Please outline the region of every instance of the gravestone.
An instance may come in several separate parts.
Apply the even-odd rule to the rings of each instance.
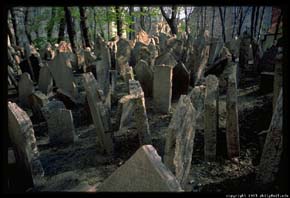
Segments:
[[[164,158],[164,164],[175,174],[177,179],[183,187],[186,185],[188,176],[190,170],[192,157],[194,138],[195,137],[196,119],[196,111],[192,105],[189,97],[181,94],[178,104],[169,124],[166,140]]]
[[[230,158],[239,157],[240,153],[239,132],[239,128],[238,103],[237,98],[238,100],[237,80],[236,75],[237,70],[237,66],[235,65],[234,64],[232,71],[233,72],[229,75],[228,82],[227,97],[226,106],[227,114],[226,125],[226,129],[227,149],[228,157]]]
[[[204,128],[204,108],[205,90],[205,86],[203,85],[199,85],[201,86],[195,86],[192,90],[188,95],[190,97],[191,101],[192,104],[196,111],[196,129],[203,130]]]
[[[155,65],[170,65],[171,67],[175,67],[177,65],[177,61],[176,60],[172,54],[171,51],[172,53],[172,49],[158,56],[155,60]]]
[[[52,111],[51,111],[48,118],[47,117],[48,131],[49,141],[51,145],[56,145],[70,144],[75,142],[76,138],[75,131],[72,114],[71,110],[63,109],[56,109]]]
[[[59,52],[53,60],[48,62],[49,68],[50,70],[56,85],[56,87],[60,88],[66,92],[68,92],[71,96],[76,97],[77,97],[78,93],[76,85],[74,81],[74,79],[72,69],[71,61],[69,57],[69,53],[63,52]]]
[[[137,63],[137,59],[139,52],[140,51],[142,47],[146,47],[148,46],[143,43],[137,41],[131,53],[131,56],[129,64],[133,66],[134,67]]]
[[[93,54],[92,53],[90,48],[86,48],[84,51],[84,55],[85,67],[84,71],[87,72],[87,68],[91,67],[94,63],[96,59],[96,56]]]
[[[18,85],[18,89],[20,105],[21,104],[25,106],[29,106],[29,99],[28,97],[33,93],[35,89],[34,88],[34,84],[32,80],[31,79],[29,74],[25,72],[20,77],[20,79]]]
[[[282,50],[276,57],[276,61],[274,74],[273,97],[273,103],[272,101],[273,108],[273,112],[275,108],[275,107],[279,92],[283,84],[283,66],[283,55]]]
[[[43,66],[40,70],[38,87],[41,92],[47,95],[52,91],[53,83],[53,79],[48,66],[44,65],[46,66]]]
[[[17,104],[9,101],[8,104],[8,128],[9,136],[16,154],[17,172],[19,169],[19,177],[25,181],[23,188],[29,188],[37,185],[40,180],[40,178],[44,175],[44,171],[40,160],[32,123],[29,117],[26,112],[21,109]]]
[[[98,139],[98,143],[100,144],[102,151],[109,153],[109,154],[113,152],[113,144],[110,132],[105,130],[106,123],[104,123],[104,118],[102,118],[102,110],[99,106],[103,104],[101,98],[101,97],[98,91],[97,82],[92,73],[90,72],[91,73],[87,73],[83,74],[84,78],[84,83],[86,91],[88,101],[91,113],[96,130]]]
[[[224,45],[222,41],[220,39],[214,38],[213,38],[211,42],[211,44],[209,50],[208,64],[212,64],[214,63],[216,59],[219,55]]]
[[[162,65],[164,66],[155,66],[153,84],[153,96],[154,102],[158,111],[162,113],[169,113],[169,112],[171,108],[172,86],[172,66],[168,66]]]
[[[204,109],[205,113],[204,114],[204,156],[206,161],[215,161],[216,157],[216,143],[217,139],[218,119],[218,80],[216,76],[212,75],[208,75],[206,79],[206,83]]]
[[[30,104],[30,106],[33,112],[34,117],[38,120],[43,120],[43,116],[41,110],[42,107],[46,105],[49,101],[48,102],[48,97],[46,95],[39,91],[37,91],[35,92],[29,96]]]
[[[124,73],[125,67],[129,62],[131,54],[131,48],[130,44],[128,40],[123,38],[120,38],[117,43],[117,50],[116,54],[117,64],[117,71],[121,73],[120,74]]]
[[[153,82],[153,71],[146,61],[142,60],[140,60],[135,67],[136,78],[140,83],[144,92],[145,96],[146,97],[150,97],[152,96]]]
[[[167,47],[166,43],[167,41],[170,37],[171,36],[163,32],[160,32],[158,38],[159,38],[159,42],[160,54],[162,54],[167,51]],[[159,64],[154,64],[157,65]]]
[[[129,82],[130,80],[134,80],[134,77],[133,68],[129,66],[125,66],[125,80],[128,91],[129,89]]]
[[[183,191],[174,175],[170,171],[161,161],[161,157],[157,153],[154,147],[150,145],[144,145],[136,151],[137,152],[111,175],[99,186],[97,191],[106,192],[170,192],[178,192]]]
[[[152,61],[151,56],[151,52],[150,52],[148,47],[142,46],[137,55],[136,63],[138,63],[141,59],[147,62],[149,66],[150,64],[151,66]]]
[[[275,181],[280,168],[282,152],[286,152],[283,138],[283,125],[283,92],[282,88],[281,88],[275,107],[270,125],[268,131],[267,129],[267,134],[259,165],[258,166],[256,177],[256,182],[260,185],[271,184]]]
[[[186,95],[188,91],[189,85],[190,75],[189,77],[189,72],[186,68],[182,62],[179,62],[173,69],[172,89],[172,97],[173,99],[177,99],[181,96],[180,95],[184,94]]]
[[[111,76],[110,80],[111,84],[111,94],[114,95],[115,95],[116,86],[117,82],[117,71],[115,70],[110,70],[109,73],[110,71],[110,76]]]

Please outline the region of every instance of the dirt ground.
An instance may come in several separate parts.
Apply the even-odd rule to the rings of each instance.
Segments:
[[[262,95],[259,92],[258,81],[252,78],[249,78],[244,81],[239,90],[238,102],[239,114],[240,134],[241,154],[238,161],[231,161],[227,159],[226,152],[225,122],[226,110],[225,95],[220,95],[219,110],[219,130],[217,136],[217,161],[213,163],[208,163],[203,160],[203,130],[197,130],[195,135],[194,148],[191,171],[188,184],[185,189],[186,191],[199,192],[252,192],[256,190],[254,182],[255,174],[255,166],[258,165],[264,141],[265,135],[259,135],[260,132],[267,129],[271,121],[272,109],[272,94]],[[54,147],[50,146],[48,138],[46,134],[47,126],[43,123],[34,127],[35,131],[40,157],[45,173],[43,180],[39,182],[33,191],[76,191],[95,192],[100,184],[120,166],[138,149],[139,145],[137,133],[134,129],[124,129],[123,133],[118,133],[115,137],[115,150],[114,154],[110,156],[102,154],[96,142],[96,133],[93,123],[76,128],[75,132],[78,137],[77,141],[72,145],[65,145]],[[147,113],[153,145],[162,158],[164,152],[165,138],[166,131],[173,113],[178,101],[172,101],[172,110],[168,115],[157,113],[154,109],[152,98],[146,98],[146,105]],[[119,81],[117,87],[118,94],[115,101],[125,95],[125,84]],[[117,103],[113,101],[112,106],[112,122],[115,122]]]

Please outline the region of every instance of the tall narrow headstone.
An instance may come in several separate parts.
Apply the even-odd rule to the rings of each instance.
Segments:
[[[164,66],[155,66],[153,84],[153,97],[157,110],[163,113],[167,113],[169,112],[171,107],[172,87],[172,67],[163,65]]]
[[[110,132],[105,130],[105,126],[107,126],[103,122],[100,106],[100,102],[101,102],[100,96],[98,92],[97,82],[92,73],[90,72],[91,73],[87,73],[83,74],[84,78],[84,83],[86,91],[88,101],[91,113],[96,130],[99,142],[102,149],[109,154],[113,152],[113,145],[112,138]]]
[[[273,114],[270,126],[267,135],[262,154],[258,168],[256,178],[257,183],[262,184],[268,184],[273,182],[274,181],[279,170],[279,167],[283,150],[283,131],[282,133],[283,125],[283,92],[281,88],[275,107],[275,110]]]
[[[32,80],[31,79],[29,74],[25,72],[21,76],[18,85],[18,90],[20,103],[24,105],[25,106],[29,106],[29,96],[33,93],[35,89],[34,88],[34,84]]]
[[[240,153],[239,134],[239,122],[238,115],[237,88],[236,69],[236,65],[233,65],[233,72],[229,75],[228,82],[227,96],[226,107],[227,112],[226,127],[227,147],[227,151],[229,159],[230,158],[239,157]]]
[[[154,147],[150,145],[144,145],[136,151],[136,153],[119,168],[108,178],[98,187],[97,191],[108,192],[178,192],[183,191],[179,183],[175,177],[166,166],[162,163],[161,158],[157,153]]]
[[[217,140],[218,118],[218,80],[216,76],[212,75],[208,75],[206,79],[205,101],[204,103],[205,107],[204,120],[204,156],[206,161],[214,161],[216,158],[216,144]]]
[[[194,139],[195,135],[196,123],[196,111],[192,105],[189,97],[181,94],[178,104],[169,124],[166,140],[164,159],[164,164],[176,175],[177,179],[184,188],[187,180],[191,165],[192,156]]]
[[[152,96],[153,82],[153,71],[146,61],[142,60],[140,60],[135,67],[136,78],[140,83],[144,92],[144,93],[146,97],[150,97]]]
[[[38,87],[41,92],[45,94],[47,94],[52,91],[53,83],[53,79],[50,72],[49,67],[45,65],[46,66],[43,66],[40,70]]]
[[[21,109],[16,103],[8,102],[8,130],[11,141],[13,146],[16,153],[16,161],[18,164],[18,168],[21,169],[22,179],[26,181],[25,184],[27,188],[32,187],[29,185],[37,185],[39,180],[44,174],[43,168],[41,163],[39,159],[39,154],[34,133],[32,122],[26,112]]]

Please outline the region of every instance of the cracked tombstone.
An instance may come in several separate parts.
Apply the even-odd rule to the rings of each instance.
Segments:
[[[25,72],[25,73],[22,74],[19,81],[18,86],[19,100],[21,105],[22,104],[24,106],[29,106],[29,96],[33,93],[35,89],[34,88],[34,84],[32,80],[31,79],[29,74]]]
[[[172,98],[178,99],[182,94],[187,94],[189,86],[189,81],[190,79],[189,72],[186,68],[182,62],[180,62],[173,68],[173,72],[172,87]]]
[[[38,86],[39,90],[43,93],[47,95],[52,91],[53,85],[53,79],[50,71],[48,66],[44,65],[40,70],[39,78],[38,83],[39,81]]]
[[[160,157],[155,149],[152,145],[145,145],[140,148],[120,167],[111,175],[98,187],[97,191],[104,192],[179,192],[183,191],[179,183],[175,177],[171,172],[162,162]]]
[[[196,111],[192,105],[189,97],[185,95],[181,95],[178,104],[169,124],[166,140],[164,158],[164,163],[175,175],[177,179],[183,187],[186,185],[191,165],[192,156],[196,125]]]
[[[77,88],[74,79],[72,68],[71,61],[69,57],[69,54],[65,52],[61,52],[57,54],[57,55],[53,60],[48,62],[49,68],[55,82],[56,86],[57,87],[67,92],[72,96],[76,98],[78,94]]]
[[[142,60],[140,60],[135,67],[136,78],[140,83],[144,92],[145,96],[146,97],[150,97],[152,96],[153,82],[153,71],[146,61]]]
[[[195,86],[192,90],[188,95],[190,97],[191,101],[191,102],[193,106],[196,110],[196,129],[203,130],[204,128],[204,109],[205,91],[205,86],[203,85],[199,85],[201,86]]]
[[[169,112],[171,108],[172,86],[172,66],[168,66],[165,65],[161,66],[155,66],[153,82],[153,99],[155,103],[157,110],[158,111],[162,113],[169,113]]]
[[[29,117],[26,112],[21,109],[17,104],[9,101],[8,104],[8,131],[15,153],[16,161],[20,176],[25,182],[22,187],[26,190],[28,188],[38,185],[41,179],[44,175],[44,171],[41,162],[39,158],[39,152],[37,146],[35,137],[32,123]]]
[[[204,155],[204,159],[207,161],[215,161],[216,157],[216,144],[217,140],[218,118],[218,93],[219,95],[218,88],[218,80],[216,76],[212,75],[208,75],[205,81],[206,81],[205,97],[204,106]]]
[[[91,73],[87,73],[83,74],[84,78],[84,83],[90,110],[96,130],[98,139],[97,139],[103,152],[110,154],[113,152],[113,143],[111,135],[111,131],[109,130],[108,123],[106,123],[106,118],[110,119],[109,118],[109,117],[104,118],[104,114],[108,115],[106,111],[105,107],[102,107],[103,105],[99,91],[98,92],[97,82],[92,73],[90,72]]]
[[[232,66],[232,72],[229,76],[228,81],[227,98],[226,105],[227,116],[226,121],[226,129],[227,149],[228,157],[230,158],[239,157],[240,153],[239,133],[239,129],[238,108],[238,103],[237,99],[238,99],[237,81],[236,74],[237,70],[237,66],[236,64]]]
[[[267,131],[267,135],[259,165],[258,166],[256,177],[256,182],[261,185],[268,184],[274,182],[277,174],[279,170],[279,165],[280,163],[283,150],[283,134],[282,130],[283,122],[283,92],[281,87],[280,92],[280,93],[277,99],[277,100],[270,125],[268,130]]]

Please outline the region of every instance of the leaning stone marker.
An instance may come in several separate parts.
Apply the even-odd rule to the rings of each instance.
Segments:
[[[189,86],[190,75],[189,72],[185,66],[182,62],[180,62],[174,67],[173,71],[172,88],[172,98],[176,98],[177,99],[183,94],[187,94]]]
[[[47,95],[48,93],[52,91],[53,83],[53,79],[50,72],[49,67],[45,65],[46,66],[43,66],[40,70],[38,85],[39,90],[43,93]]]
[[[164,66],[155,66],[153,84],[153,97],[156,107],[159,111],[163,113],[167,113],[169,112],[171,107],[172,87],[172,67],[163,65]]]
[[[27,187],[32,187],[28,185],[37,185],[38,181],[44,174],[43,168],[41,163],[39,159],[39,154],[34,133],[32,122],[26,112],[21,109],[16,103],[8,102],[8,130],[11,141],[13,146],[16,153],[16,161],[19,166],[21,170],[22,177],[26,182]]]
[[[146,61],[142,60],[140,60],[135,67],[136,78],[140,83],[144,92],[144,93],[146,97],[150,97],[152,96],[153,82],[153,71]]]
[[[275,67],[273,89],[273,112],[275,109],[275,107],[277,99],[279,95],[280,88],[282,87],[283,83],[283,65],[282,59],[283,61],[283,56],[281,52],[276,56],[276,62]]]
[[[189,97],[181,94],[176,110],[173,115],[170,123],[168,129],[166,140],[165,150],[164,157],[164,164],[176,175],[177,179],[184,188],[187,180],[191,165],[192,156],[194,139],[195,135],[196,121],[196,111],[192,105]]]
[[[119,168],[108,178],[99,186],[97,191],[106,192],[179,192],[183,191],[181,188],[179,183],[175,177],[165,165],[161,161],[161,159],[154,147],[151,145],[144,145],[136,151],[136,153],[123,165]]]
[[[239,128],[237,98],[237,88],[236,69],[236,65],[233,65],[234,68],[232,73],[229,75],[228,82],[227,96],[226,107],[227,112],[226,127],[227,148],[228,157],[230,158],[239,157],[240,153],[239,134]]]
[[[87,95],[87,99],[89,104],[90,109],[94,124],[96,128],[98,139],[101,147],[105,152],[109,153],[109,154],[113,152],[113,144],[110,132],[105,130],[105,126],[106,126],[103,122],[101,111],[102,111],[99,106],[101,105],[100,102],[101,102],[99,93],[98,92],[97,82],[92,73],[90,72],[88,73],[83,74],[84,78],[84,83]]]
[[[25,72],[21,76],[18,85],[18,90],[20,103],[24,105],[25,106],[29,106],[29,97],[34,91],[34,84],[32,80],[31,79],[29,74]]]
[[[67,92],[74,97],[77,97],[78,92],[77,89],[76,85],[74,81],[74,78],[72,70],[71,60],[69,57],[69,53],[61,52],[55,57],[52,61],[48,62],[49,68],[54,79],[57,87]]]
[[[76,139],[75,131],[72,114],[71,110],[63,109],[56,109],[50,113],[49,119],[47,120],[48,124],[48,132],[49,140],[51,145],[68,144],[74,143]]]
[[[263,150],[259,166],[257,171],[256,180],[258,184],[268,184],[274,181],[279,170],[279,165],[280,163],[283,150],[283,134],[282,130],[283,122],[283,96],[282,89],[281,89],[275,106],[275,110],[273,114],[271,122],[266,139]]]
[[[218,119],[218,80],[216,76],[212,75],[208,75],[206,79],[205,101],[204,103],[205,105],[204,122],[204,156],[206,161],[214,161],[216,158],[216,143],[217,139]]]

